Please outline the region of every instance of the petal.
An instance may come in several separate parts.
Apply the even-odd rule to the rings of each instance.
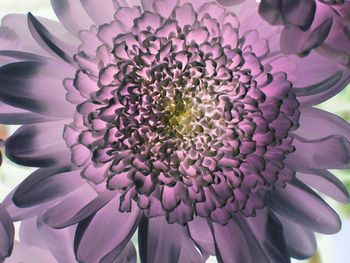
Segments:
[[[273,191],[268,193],[266,202],[276,213],[290,220],[319,233],[330,234],[338,232],[341,227],[341,222],[339,217],[335,211],[321,198],[316,193],[299,181],[295,180],[292,182],[288,183],[285,189],[277,188]]]
[[[193,240],[191,240],[188,236],[188,234],[183,234],[182,241],[181,251],[180,255],[179,260],[178,262],[195,263],[205,263],[206,261],[205,256],[204,258],[195,246]]]
[[[295,27],[288,28],[284,28],[281,34],[281,49],[284,53],[289,54],[297,54],[305,56],[313,49],[316,48],[322,44],[328,35],[332,25],[332,19],[330,18],[324,21],[319,25],[311,31],[305,32]]]
[[[50,226],[54,228],[64,228],[71,225],[76,224],[90,216],[98,211],[104,207],[116,194],[111,191],[107,191],[96,196],[96,192],[89,186],[82,188],[77,191],[60,202],[56,205],[46,211],[42,216],[43,221]]]
[[[256,210],[256,216],[254,217],[247,218],[248,223],[260,244],[271,262],[290,262],[290,258],[285,241],[283,233],[283,229],[282,225],[276,216],[268,209],[262,210]]]
[[[350,140],[350,124],[346,121],[340,117],[327,111],[315,108],[309,107],[300,109],[300,115],[299,122],[300,126],[294,133],[308,140],[311,140],[326,137],[332,135],[341,135]]]
[[[53,205],[60,198],[54,199],[52,200],[42,204],[27,208],[21,208],[16,206],[13,201],[13,196],[17,188],[16,188],[10,192],[6,197],[3,202],[3,204],[6,209],[10,215],[13,221],[22,221],[37,215],[39,214]]]
[[[160,15],[165,18],[168,18],[171,14],[174,9],[178,4],[179,0],[155,0],[153,4],[154,10],[154,11]],[[144,0],[146,1],[148,0]]]
[[[0,204],[0,237],[1,235],[0,242],[0,261],[2,261],[7,257],[11,255],[13,246],[14,238],[14,227],[10,216],[2,204]]]
[[[182,28],[187,25],[191,25],[192,26],[195,22],[197,18],[196,12],[194,10],[192,5],[187,3],[183,5],[175,8],[172,15],[174,19],[178,21],[180,27]]]
[[[209,255],[215,255],[215,251],[214,240],[206,219],[198,216],[196,216],[193,220],[188,223],[189,231],[191,237],[198,246],[200,250],[204,257],[209,257]]]
[[[2,103],[0,103],[0,123],[3,124],[7,125],[22,124],[29,124],[43,122],[53,121],[55,119],[48,117],[35,113],[31,112]]]
[[[84,180],[79,176],[79,171],[71,171],[71,167],[52,167],[50,168],[41,168],[37,170],[27,177],[17,188],[13,196],[13,201],[17,206],[22,207],[29,207],[44,203],[68,193],[75,189],[84,184]]]
[[[294,135],[294,139],[293,144],[296,150],[292,153],[287,156],[286,162],[290,167],[298,171],[303,171],[315,168],[316,169],[342,169],[350,167],[350,144],[348,140],[342,136],[336,135],[325,137],[320,139],[312,140],[306,140],[301,137]]]
[[[111,263],[109,262],[118,263],[136,263],[137,261],[137,255],[135,247],[131,241],[129,241],[120,253],[119,249],[118,248],[115,252],[114,250],[106,256],[99,262],[101,263]]]
[[[94,24],[93,22],[84,9],[79,1],[59,0],[51,0],[51,4],[57,17],[68,31],[77,36],[78,36],[79,31],[90,28],[90,26]]]
[[[111,22],[113,18],[115,12],[113,2],[113,0],[101,0],[97,2],[98,1],[92,0],[80,0],[80,2],[82,6],[85,10],[86,12],[97,25],[100,25]]]
[[[25,263],[34,262],[57,263],[57,261],[51,254],[48,250],[41,249],[33,246],[27,246],[21,242],[15,241],[12,256],[6,260],[6,263],[16,263],[21,262]]]
[[[326,170],[319,170],[313,169],[308,172],[304,173],[297,173],[296,175],[299,180],[311,187],[327,195],[337,201],[345,204],[350,202],[349,194],[347,189],[341,181],[335,176],[331,173]]]
[[[6,140],[5,144],[6,154],[10,160],[22,165],[38,167],[47,167],[52,165],[65,163],[66,164],[70,162],[70,154],[68,149],[65,145],[65,143],[62,138],[62,133],[64,126],[64,122],[49,122],[51,123],[31,124],[23,125],[11,136]]]
[[[57,230],[52,228],[48,226],[44,223],[38,217],[37,225],[40,236],[45,244],[46,244],[48,249],[50,250],[52,254],[57,260],[59,262],[76,263],[73,247],[73,240],[69,228],[61,229]]]
[[[241,4],[243,2],[247,0],[217,0],[217,3],[218,1],[221,5],[225,6],[229,6]]]
[[[307,228],[305,228],[281,216],[278,217],[282,224],[285,240],[287,247],[289,253],[291,257],[302,260],[309,258],[315,254],[316,250],[316,239],[314,233]]]
[[[48,58],[42,56],[27,52],[13,50],[15,49],[12,47],[11,46],[11,50],[0,50],[0,66],[16,62],[25,61],[44,61]]]
[[[27,19],[27,15],[21,14],[11,14],[4,17],[1,22],[1,25],[11,31],[16,33],[16,38],[15,42],[9,49],[13,50],[17,50],[24,51],[47,56],[48,54],[33,38],[29,29]],[[41,24],[42,24],[47,28],[49,32],[55,32],[55,35],[59,38],[64,39],[70,43],[70,46],[77,46],[79,42],[77,38],[68,33],[62,25],[61,23],[48,19],[40,17],[37,17]]]
[[[238,215],[237,215],[229,221],[226,225],[221,225],[216,223],[212,223],[211,227],[215,242],[216,257],[217,257],[219,262],[231,263],[242,262],[252,263],[257,262],[261,263],[265,262],[268,263],[269,261],[266,256],[264,252],[260,246],[253,233],[246,221]],[[254,253],[250,252],[254,251]]]
[[[178,224],[170,224],[166,221],[165,217],[157,217],[149,219],[145,217],[143,217],[140,223],[138,233],[138,237],[140,258],[142,263],[162,262],[173,263],[178,263],[180,258],[182,235],[183,227]]]
[[[294,93],[299,97],[305,97],[319,94],[327,91],[333,87],[335,85],[342,79],[343,73],[343,72],[339,70],[339,71],[335,73],[329,77],[325,79],[312,85],[311,85],[304,87],[299,87],[295,86],[293,89]]]
[[[130,239],[138,225],[140,214],[139,210],[136,208],[128,213],[122,213],[118,211],[119,203],[119,195],[91,217],[79,223],[75,236],[74,248],[77,260],[81,262],[90,263],[97,262],[113,250],[118,248],[120,252]]]
[[[295,0],[293,1],[284,1],[282,4],[281,13],[282,11],[286,23],[289,23],[302,29],[303,30],[307,30],[311,25],[314,19],[316,10],[316,4],[314,0]]]
[[[74,47],[53,35],[39,20],[30,13],[28,13],[28,26],[31,33],[36,42],[49,53],[60,58],[70,64],[74,64],[72,57],[76,51]]]
[[[0,99],[4,102],[10,105],[31,111],[55,117],[72,117],[75,107],[66,101],[66,92],[63,87],[63,79],[74,74],[74,68],[72,68],[67,64],[62,64],[56,61],[27,61],[8,64],[0,68]]]

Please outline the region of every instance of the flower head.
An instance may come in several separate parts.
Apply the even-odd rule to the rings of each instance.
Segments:
[[[331,97],[346,86],[350,71],[317,53],[303,59],[283,53],[277,40],[281,33],[257,17],[252,18],[247,12],[223,8],[215,2],[199,1],[105,1],[98,7],[95,1],[70,2],[53,0],[52,5],[67,31],[58,24],[28,15],[28,26],[31,38],[25,39],[11,29],[11,16],[4,19],[2,29],[7,40],[20,51],[1,50],[0,54],[4,60],[4,66],[0,68],[0,96],[5,114],[0,115],[1,123],[24,125],[5,142],[8,157],[19,164],[40,167],[17,187],[3,202],[14,221],[34,218],[38,225],[49,231],[64,229],[74,233],[74,253],[78,262],[113,262],[126,251],[134,251],[130,240],[137,228],[141,262],[204,262],[209,255],[215,255],[220,262],[290,262],[290,257],[305,258],[311,256],[315,248],[313,231],[329,234],[340,230],[340,220],[334,211],[307,184],[344,203],[350,199],[345,188],[326,168],[349,168],[349,125],[339,118],[311,106]],[[49,248],[58,260],[66,261],[53,247]],[[322,68],[312,67],[300,75],[300,70],[310,68],[310,62]]]
[[[263,61],[270,53],[267,39],[260,39],[257,31],[239,32],[239,23],[235,15],[212,3],[204,3],[196,13],[191,3],[176,6],[171,12],[155,5],[156,11],[142,13],[140,9],[121,8],[115,13],[115,21],[82,33],[82,45],[75,59],[79,67],[74,79],[65,79],[65,85],[71,102],[77,104],[74,121],[66,127],[63,135],[72,153],[72,160],[76,166],[80,167],[82,176],[92,183],[108,189],[121,191],[120,211],[130,211],[132,200],[149,216],[165,215],[170,223],[176,222],[184,224],[193,219],[194,214],[225,224],[234,212],[242,211],[247,215],[253,215],[256,208],[264,206],[259,195],[262,189],[272,189],[276,183],[281,184],[294,176],[292,170],[283,166],[283,161],[287,154],[293,151],[292,140],[288,133],[298,126],[298,102],[284,73],[271,74],[265,69],[271,66]],[[130,25],[122,25],[118,17],[125,13],[132,14]],[[94,38],[95,47],[84,41],[87,34]],[[132,31],[125,34],[120,34],[126,30]],[[89,50],[97,51],[89,55]],[[83,63],[90,60],[89,66]]]

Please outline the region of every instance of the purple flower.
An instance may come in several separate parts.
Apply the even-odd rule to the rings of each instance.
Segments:
[[[315,52],[304,59],[283,54],[278,41],[280,32],[249,12],[223,8],[214,2],[157,0],[137,1],[52,1],[52,5],[62,24],[32,16],[9,15],[3,21],[0,29],[2,40],[0,77],[1,123],[22,125],[5,143],[7,156],[17,164],[40,167],[19,185],[3,202],[13,221],[21,221],[26,232],[38,234],[54,257],[60,262],[136,262],[136,254],[131,238],[137,230],[141,262],[205,262],[209,255],[215,255],[220,262],[290,262],[290,257],[307,258],[313,254],[316,246],[314,232],[329,234],[337,232],[341,224],[338,216],[311,187],[341,202],[349,202],[349,196],[344,186],[326,169],[349,168],[349,125],[337,116],[312,107],[336,94],[348,84],[349,70]]]

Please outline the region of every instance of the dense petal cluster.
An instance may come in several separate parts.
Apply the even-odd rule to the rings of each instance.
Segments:
[[[225,224],[234,212],[242,211],[246,216],[255,214],[255,208],[262,208],[261,190],[272,189],[276,183],[281,184],[293,177],[294,172],[283,164],[286,155],[293,151],[289,132],[297,127],[298,103],[284,72],[270,74],[269,64],[264,65],[264,59],[270,55],[267,39],[261,39],[256,31],[239,32],[239,23],[235,15],[212,3],[203,4],[197,14],[190,3],[176,7],[169,16],[169,7],[156,6],[158,12],[142,12],[137,8],[121,8],[116,12],[114,21],[101,27],[97,33],[95,28],[83,34],[81,50],[75,57],[80,67],[74,79],[66,79],[65,84],[70,101],[78,104],[74,122],[66,127],[64,137],[72,152],[72,160],[82,171],[82,176],[93,183],[99,185],[107,181],[107,189],[122,191],[120,209],[130,212],[132,199],[150,216],[166,215],[170,223],[178,222],[183,224],[193,219],[194,214]],[[85,34],[90,34],[96,44],[86,43]],[[129,23],[119,18],[124,16],[129,18]],[[88,47],[96,53],[89,55]],[[122,34],[125,30],[131,33]]]
[[[5,238],[0,244],[0,260],[10,255],[13,245],[14,231],[12,221],[21,221],[20,243],[15,242],[13,260],[22,260],[19,251],[24,248],[35,261],[38,256],[47,261],[96,263],[136,262],[136,250],[131,238],[137,232],[140,262],[204,263],[210,255],[225,263],[256,262],[290,262],[291,257],[302,259],[312,256],[316,249],[315,233],[331,234],[340,230],[341,223],[337,213],[320,197],[319,192],[343,203],[349,202],[349,195],[345,187],[328,169],[350,168],[350,125],[337,116],[313,107],[335,95],[349,83],[350,71],[329,52],[327,57],[320,49],[328,40],[304,57],[291,55],[281,41],[286,31],[295,28],[307,33],[317,19],[307,17],[309,27],[298,24],[296,15],[302,17],[313,8],[301,8],[302,3],[317,3],[312,1],[261,1],[260,10],[267,3],[291,3],[283,8],[289,27],[271,26],[258,13],[259,4],[255,1],[247,1],[237,8],[230,6],[245,2],[240,0],[201,1],[197,0],[86,0],[82,1],[50,0],[61,23],[28,15],[9,15],[3,19],[0,29],[0,123],[22,125],[5,143],[6,156],[18,164],[39,168],[26,178],[4,199],[0,208],[0,230]],[[346,8],[346,3],[318,3],[331,9]],[[316,42],[323,36],[312,31]],[[300,38],[297,32],[290,43]],[[27,246],[36,247],[30,252]]]

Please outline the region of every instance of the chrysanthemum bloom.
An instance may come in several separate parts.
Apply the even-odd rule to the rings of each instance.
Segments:
[[[52,0],[53,8],[63,25],[28,15],[26,28],[22,16],[8,16],[3,21],[2,34],[6,50],[0,52],[4,66],[0,70],[0,98],[3,103],[0,122],[24,125],[6,141],[7,156],[18,164],[40,168],[27,178],[3,201],[13,220],[35,220],[37,226],[43,228],[39,233],[46,242],[61,244],[60,232],[68,228],[75,234],[71,248],[78,262],[125,262],[118,258],[122,254],[131,262],[135,262],[133,246],[130,239],[138,229],[138,246],[141,262],[205,262],[209,255],[216,256],[219,262],[290,262],[290,257],[307,258],[315,252],[314,232],[329,234],[339,231],[341,222],[337,215],[310,186],[341,202],[349,202],[348,193],[339,180],[325,169],[350,167],[349,125],[340,118],[312,106],[329,98],[346,86],[350,71],[316,53],[305,60],[281,53],[276,30],[256,16],[229,12],[214,2],[196,1],[75,1]],[[60,251],[60,244],[47,247],[59,262],[70,262],[75,260]]]

